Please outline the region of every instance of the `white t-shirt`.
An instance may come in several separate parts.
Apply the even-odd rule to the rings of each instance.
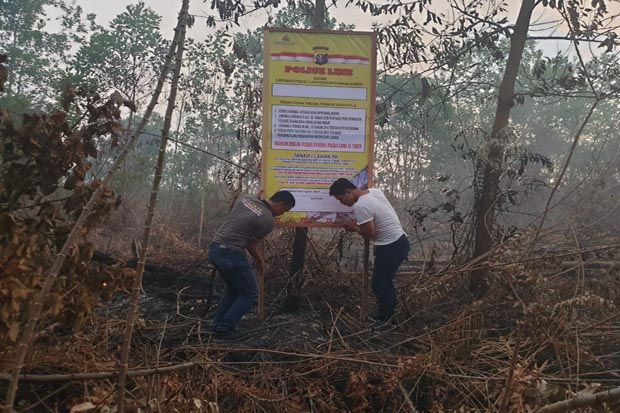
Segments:
[[[361,225],[374,220],[375,234],[374,245],[385,245],[390,244],[396,241],[405,233],[401,226],[399,219],[394,209],[381,190],[374,188],[369,188],[369,193],[359,197],[357,201],[353,206],[354,212],[356,217],[357,225]]]

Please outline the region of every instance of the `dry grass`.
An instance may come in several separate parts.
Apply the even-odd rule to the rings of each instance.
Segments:
[[[617,386],[620,381],[620,365],[617,345],[620,341],[620,314],[616,306],[619,286],[618,268],[565,270],[559,263],[568,249],[564,246],[544,259],[523,258],[528,235],[513,239],[494,253],[487,297],[474,303],[466,291],[467,271],[455,269],[431,276],[398,278],[401,300],[397,323],[387,331],[375,332],[359,319],[360,274],[345,271],[360,245],[346,238],[343,262],[337,253],[338,235],[315,241],[303,279],[292,280],[286,275],[288,232],[277,234],[267,249],[271,269],[267,277],[268,318],[261,322],[253,312],[241,324],[249,336],[234,343],[211,342],[207,323],[221,289],[217,278],[210,308],[206,308],[210,282],[203,268],[194,264],[204,262],[204,253],[167,229],[158,229],[151,260],[181,273],[148,277],[131,358],[131,368],[152,368],[192,361],[194,366],[175,372],[133,377],[129,396],[131,406],[149,411],[323,412],[500,411],[521,413],[576,394]],[[58,333],[40,340],[27,369],[31,373],[113,371],[123,326],[125,300],[121,296],[100,312],[83,334]],[[19,393],[24,405],[38,403],[32,411],[51,411],[87,401],[101,408],[113,406],[114,379],[24,385]],[[582,260],[594,259],[596,254],[580,254]],[[606,257],[615,256],[615,248],[607,248]]]

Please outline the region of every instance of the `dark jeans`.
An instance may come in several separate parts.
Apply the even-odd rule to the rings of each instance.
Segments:
[[[386,321],[394,314],[397,302],[394,284],[394,276],[400,265],[408,256],[410,249],[410,245],[407,238],[404,234],[398,240],[391,244],[375,246],[374,251],[375,258],[372,279],[372,288],[378,302],[378,310],[377,319],[381,321]]]
[[[209,248],[209,258],[223,279],[226,285],[226,292],[219,304],[214,321],[214,331],[229,331],[235,328],[237,324],[245,313],[249,311],[255,304],[258,298],[258,287],[255,273],[246,256],[245,252],[238,251],[225,247],[218,243],[212,243]]]

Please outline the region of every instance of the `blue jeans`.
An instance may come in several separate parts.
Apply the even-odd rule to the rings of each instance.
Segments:
[[[212,243],[209,248],[209,258],[225,282],[226,288],[226,292],[219,304],[214,321],[214,331],[229,331],[234,329],[244,314],[250,310],[255,304],[258,298],[258,287],[255,273],[246,256],[245,251],[242,252],[225,247],[218,243]]]
[[[375,246],[374,251],[375,256],[373,273],[372,278],[372,288],[378,302],[378,310],[377,319],[381,321],[387,321],[395,312],[397,300],[394,284],[394,276],[400,265],[408,256],[410,249],[408,238],[404,235],[392,244]]]

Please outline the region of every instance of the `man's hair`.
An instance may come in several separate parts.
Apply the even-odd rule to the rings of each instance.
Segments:
[[[270,201],[276,203],[282,203],[287,206],[291,208],[295,207],[295,199],[291,192],[284,190],[276,192],[276,193],[270,197]]]
[[[353,190],[358,188],[352,183],[348,180],[344,178],[339,178],[332,184],[329,190],[329,196],[335,196],[344,195],[347,190]]]

